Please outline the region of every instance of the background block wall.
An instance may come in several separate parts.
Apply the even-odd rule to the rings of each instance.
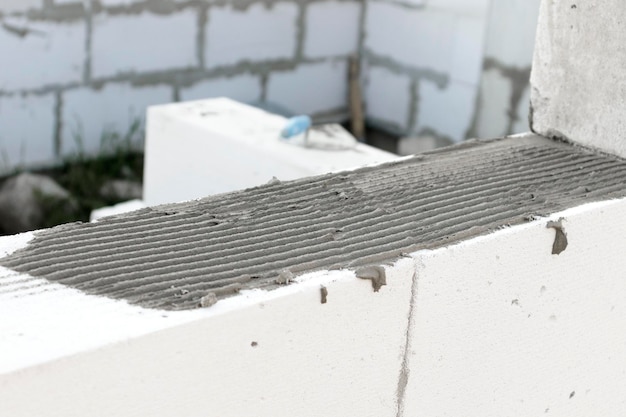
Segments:
[[[397,1],[375,0],[236,0],[225,2],[198,0],[50,0],[26,1],[0,0],[0,54],[5,57],[0,74],[0,152],[5,156],[1,173],[18,166],[36,167],[54,164],[77,151],[77,135],[84,151],[99,152],[103,132],[113,130],[123,135],[135,121],[143,125],[146,106],[167,102],[223,96],[292,113],[308,113],[319,120],[343,122],[349,117],[347,59],[353,55],[361,56],[363,94],[368,124],[394,134],[419,138],[429,135],[447,143],[477,136],[487,137],[527,130],[528,80],[539,0],[425,0]]]

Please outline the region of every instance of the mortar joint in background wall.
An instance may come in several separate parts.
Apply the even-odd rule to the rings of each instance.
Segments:
[[[86,5],[86,10],[87,12],[85,20],[85,49],[85,53],[83,73],[83,81],[86,85],[91,81],[92,65],[91,66],[92,59],[92,52],[93,24],[92,1],[88,1]]]
[[[208,8],[209,6],[206,4],[202,4],[198,9],[196,35],[196,54],[199,68],[206,68],[205,47],[206,27],[209,21]]]
[[[86,5],[81,2],[62,4],[54,4],[54,2],[46,1],[41,8],[35,8],[27,10],[24,15],[30,20],[35,21],[50,21],[60,23],[73,23],[82,20],[84,20],[89,12]]]
[[[367,6],[368,2],[365,0],[359,0],[360,5],[360,9],[358,23],[358,29],[359,31],[357,47],[357,57],[363,62],[364,47],[367,34],[366,28]],[[362,62],[361,63],[361,67],[363,67]]]
[[[266,71],[261,74],[260,80],[261,88],[260,101],[262,102],[266,102],[267,98],[269,75]]]
[[[161,85],[184,84],[181,80],[190,80],[189,85],[202,77],[203,72],[195,68],[188,68],[182,69],[155,71],[138,73],[134,71],[129,71],[117,74],[116,76],[96,79],[92,79],[90,85],[94,88],[99,89],[108,84],[123,83],[128,83],[134,87],[155,86]]]
[[[530,80],[531,66],[521,67],[506,65],[496,59],[491,57],[486,57],[483,62],[483,71],[494,70],[498,71],[500,75],[511,83],[512,93],[510,98],[509,107],[506,113],[508,117],[507,129],[507,133],[512,132],[515,122],[521,119],[518,112],[520,101]]]
[[[324,3],[332,1],[343,3],[344,2],[349,3],[353,3],[356,1],[366,1],[364,0],[214,0],[209,3],[209,7],[223,7],[227,6],[235,10],[243,12],[253,5],[262,5],[268,10],[273,8],[275,4],[287,2],[299,5],[305,5],[317,3]]]
[[[474,101],[473,113],[472,117],[471,122],[465,133],[465,138],[473,138],[477,136],[478,123],[481,116],[482,106],[481,108],[482,102],[482,92],[479,88]]]
[[[55,158],[60,158],[62,150],[62,135],[63,125],[62,127],[63,119],[63,98],[62,93],[58,91],[55,95],[55,102],[53,111],[54,113],[54,134],[53,132],[54,150]]]
[[[298,4],[298,14],[296,18],[296,41],[295,60],[298,61],[302,60],[304,55],[304,45],[306,34],[306,15],[308,4]]]
[[[105,13],[112,16],[123,15],[138,15],[146,12],[159,15],[168,15],[191,8],[195,9],[206,6],[205,2],[197,0],[191,1],[178,2],[170,0],[145,0],[145,1],[109,6],[104,6],[98,1],[93,1],[93,13]]]
[[[241,12],[245,12],[250,7],[256,5],[262,5],[265,9],[270,10],[273,8],[274,4],[286,1],[284,0],[217,0],[210,3],[210,7],[216,7],[220,8],[228,6],[234,10]],[[300,4],[304,1],[300,0],[298,1],[290,1],[290,3]]]
[[[414,130],[416,126],[417,122],[417,117],[419,106],[419,96],[418,87],[419,83],[417,79],[412,79],[410,83],[410,97],[407,125],[407,131],[410,132]]]
[[[373,2],[389,4],[392,4],[399,7],[410,10],[418,10],[425,9],[427,8],[427,4],[423,3],[424,4],[416,4],[411,2],[407,2],[399,0],[369,0],[369,1]]]
[[[172,101],[175,102],[179,102],[181,101],[180,92],[180,88],[176,85],[172,87]]]
[[[303,59],[298,62],[292,59],[273,59],[262,61],[257,61],[253,62],[246,60],[241,61],[236,64],[216,67],[203,72],[209,77],[232,76],[247,73],[259,75],[273,71],[287,71],[296,69],[301,64],[312,64],[325,62],[327,58],[316,58],[314,59]]]
[[[175,84],[179,87],[186,87],[203,80],[224,77],[233,77],[238,75],[247,74],[262,76],[275,71],[291,71],[296,69],[299,64],[312,64],[326,62],[328,58],[315,58],[313,59],[304,59],[299,63],[289,59],[283,59],[255,62],[244,61],[237,64],[218,67],[207,70],[193,67],[187,68],[179,68],[156,71],[145,72],[125,71],[112,76],[97,78],[91,78],[87,84],[82,81],[57,84],[51,84],[33,88],[24,88],[17,90],[0,90],[0,96],[7,96],[18,93],[40,95],[62,91],[67,91],[86,86],[96,90],[102,89],[106,85],[112,83],[129,83],[133,86],[168,85]],[[344,61],[346,57],[331,58],[338,61]]]

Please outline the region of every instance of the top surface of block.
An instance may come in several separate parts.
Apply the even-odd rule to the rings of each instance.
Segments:
[[[503,227],[524,222],[587,202],[625,196],[626,160],[532,135],[489,141],[475,141],[382,165],[263,186],[186,203],[158,206],[88,224],[70,224],[38,232],[26,247],[0,260],[0,265],[20,273],[69,286],[90,294],[124,300],[143,307],[176,310],[197,308],[204,297],[219,299],[246,288],[272,289],[288,281],[291,276],[317,270],[379,265],[419,249],[441,247]]]

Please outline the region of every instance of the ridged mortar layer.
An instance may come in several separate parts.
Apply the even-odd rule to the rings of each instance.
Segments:
[[[154,207],[88,224],[70,224],[39,232],[26,248],[0,260],[0,264],[11,269],[79,289],[87,293],[125,300],[145,307],[174,310],[195,308],[205,304],[202,300],[217,300],[248,288],[270,289],[288,283],[286,277],[320,269],[353,268],[390,262],[405,253],[425,248],[436,248],[559,211],[586,202],[626,196],[626,160],[536,136],[526,136],[487,141],[475,141],[379,166],[281,183],[274,183],[238,192],[209,197],[198,201]]]

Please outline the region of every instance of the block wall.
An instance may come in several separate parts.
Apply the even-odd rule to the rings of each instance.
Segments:
[[[535,35],[541,0],[499,0],[491,2],[485,47],[484,59],[477,105],[470,136],[479,137],[495,137],[507,134],[526,132],[530,130],[528,119],[530,103],[530,75],[535,39]]]
[[[369,122],[397,134],[440,145],[455,142],[471,137],[490,137],[528,131],[529,78],[535,30],[540,0],[367,0],[363,52],[368,70],[365,83],[366,111]]]
[[[79,151],[98,152],[109,133],[126,134],[134,123],[143,120],[147,106],[175,101],[227,96],[243,102],[266,105],[294,113],[310,113],[340,120],[347,117],[347,57],[357,52],[363,8],[360,0],[239,0],[231,1],[175,0],[34,0],[28,1],[0,0],[0,54],[3,58],[0,74],[0,171],[5,172],[16,167],[46,165]]]
[[[369,69],[365,90],[368,118],[375,124],[401,135],[434,136],[450,142],[464,139],[471,125],[480,82],[490,0],[411,0],[401,1],[371,0],[367,2],[364,54]]]
[[[539,0],[106,0],[0,0],[0,174],[21,166],[49,165],[79,151],[97,152],[113,131],[124,135],[135,122],[143,120],[147,105],[223,96],[286,113],[308,113],[321,120],[342,121],[348,118],[347,60],[351,54],[361,54],[363,66],[363,95],[368,123],[398,135],[443,145],[470,137],[488,137],[527,131],[528,83]],[[138,142],[142,136],[141,129],[135,135]]]

